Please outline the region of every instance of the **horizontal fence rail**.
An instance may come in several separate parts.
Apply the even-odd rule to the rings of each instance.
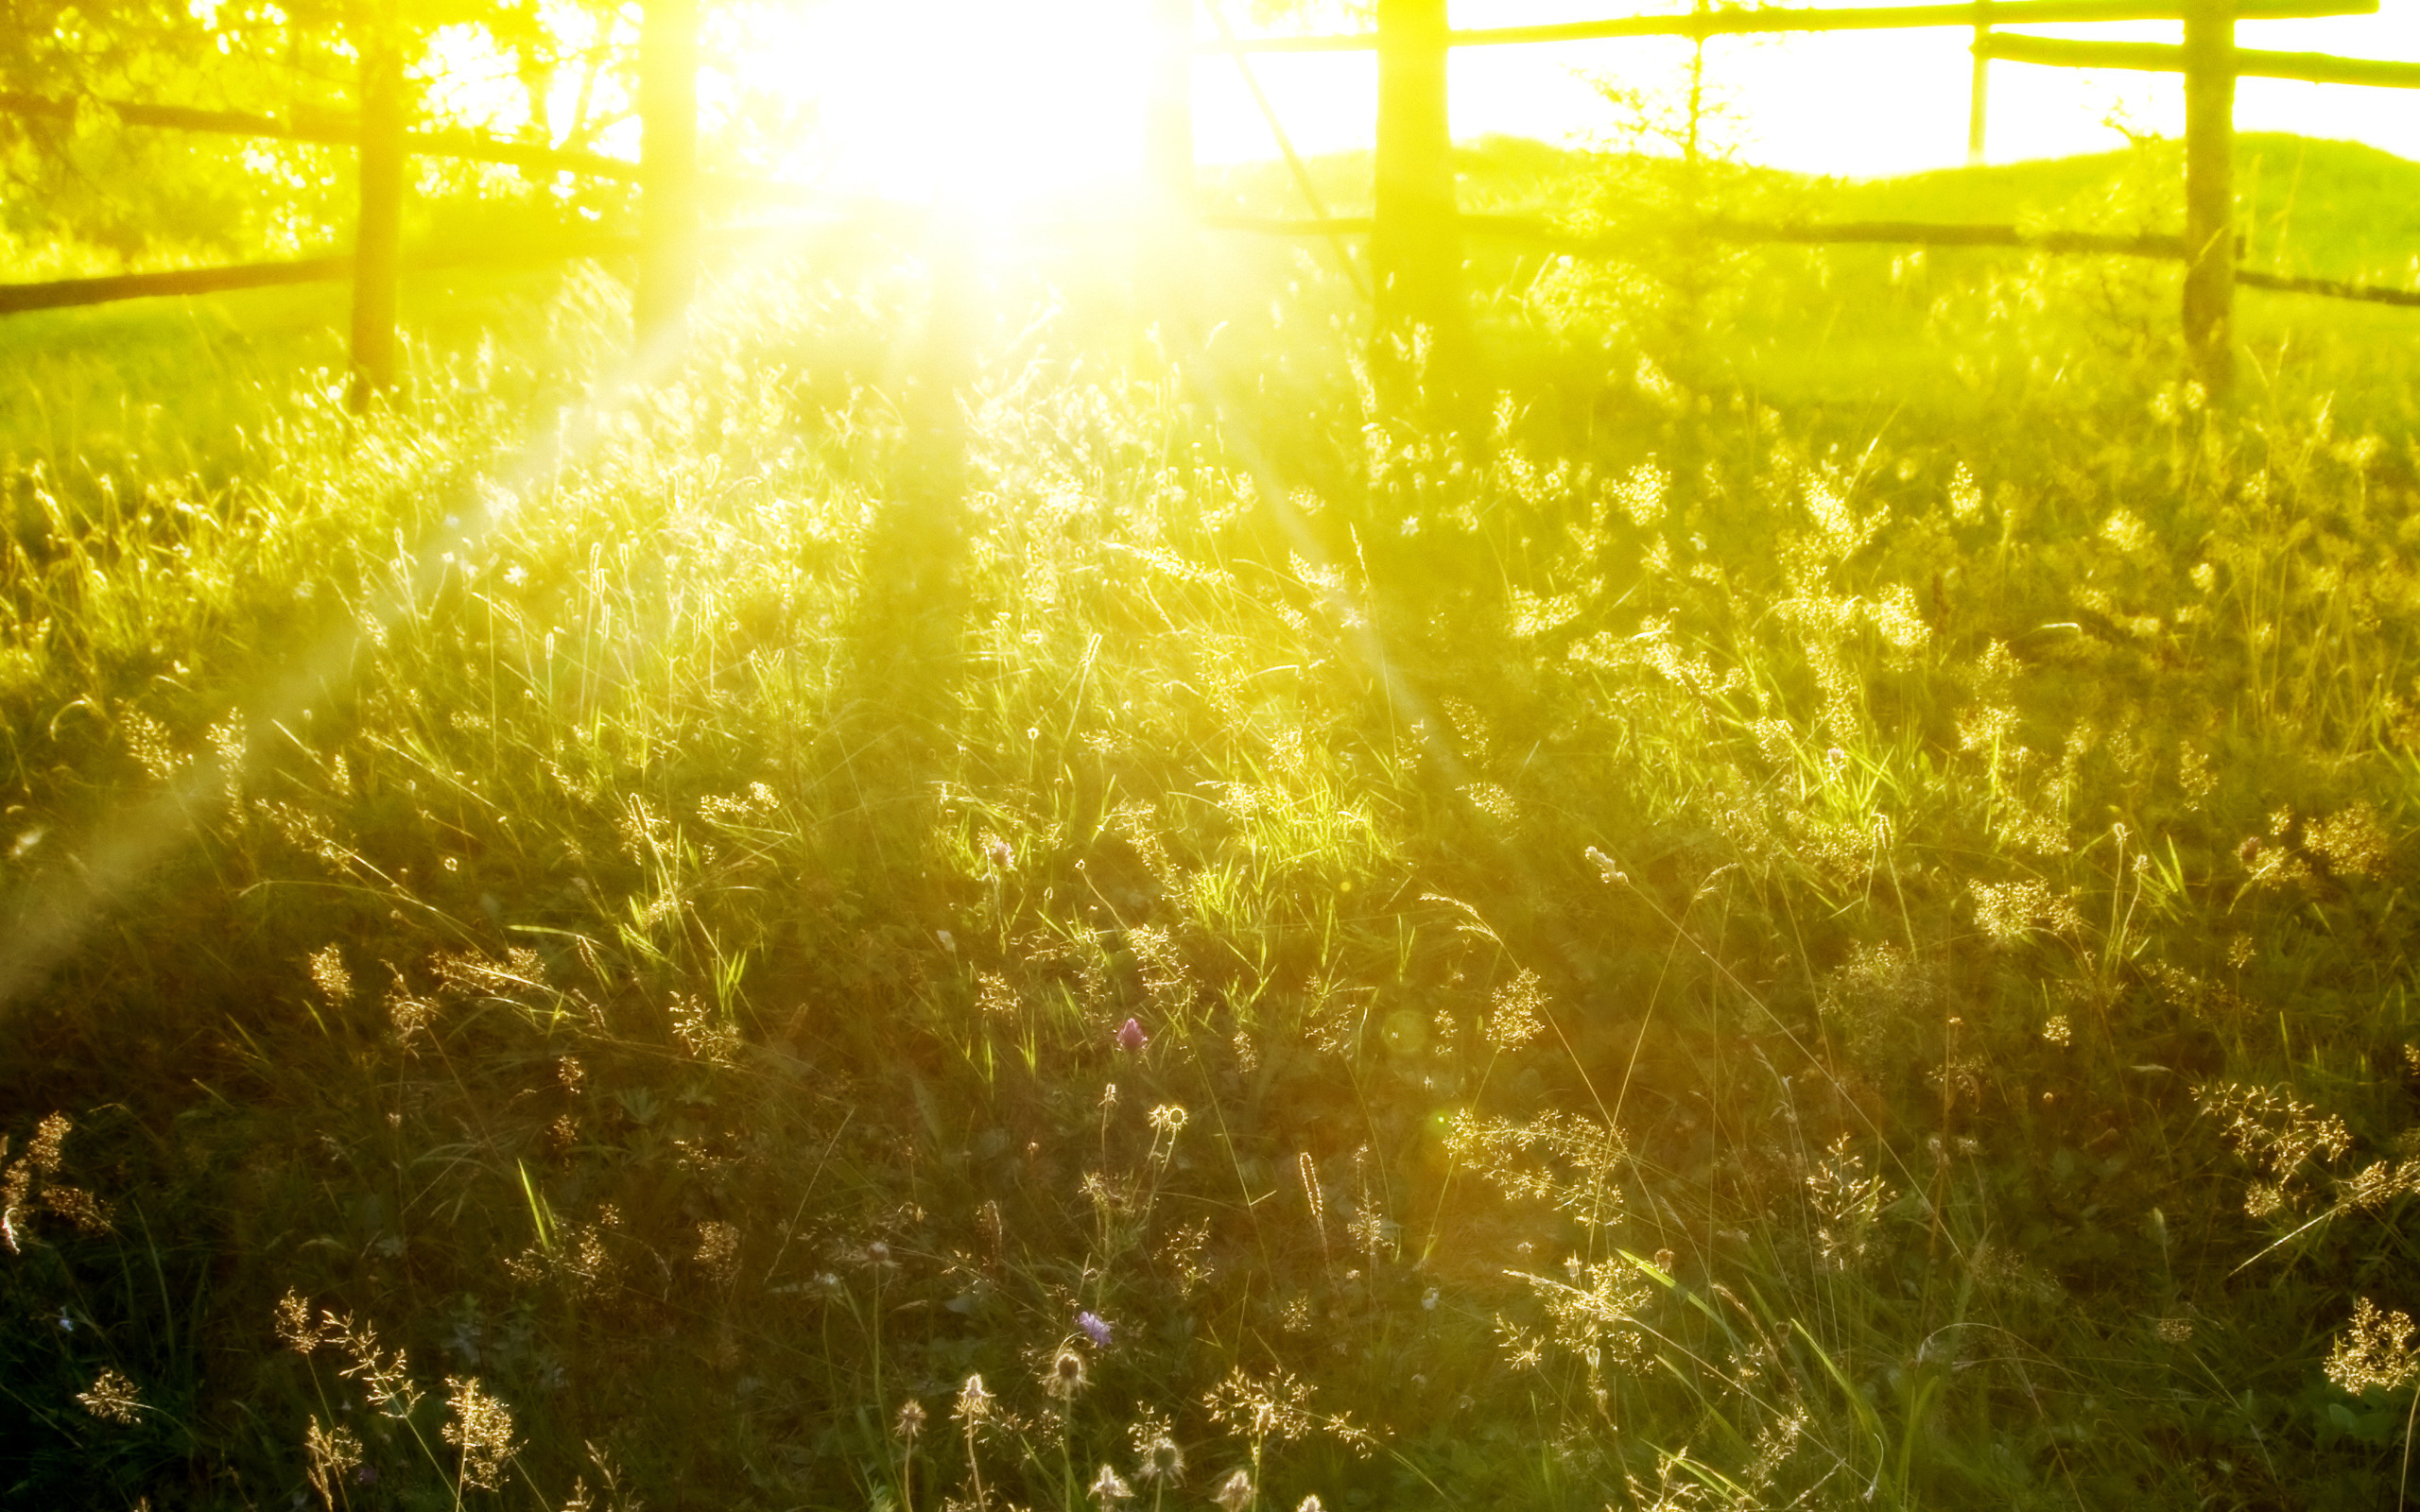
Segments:
[[[1445,36],[1449,47],[1524,44],[1644,37],[1706,38],[1716,36],[1995,26],[2180,20],[2185,9],[2178,0],[1986,0],[1982,3],[1908,5],[1826,9],[1796,6],[1522,26],[1450,30]],[[1378,47],[1377,32],[1315,36],[1197,40],[1195,50],[1207,54],[1265,54],[1372,51]],[[2243,0],[2234,9],[2238,19],[2254,20],[2335,17],[2377,13],[2379,0]]]
[[[2161,233],[2130,234],[2025,229],[2012,223],[1954,223],[1902,221],[1775,222],[1711,219],[1693,229],[1709,240],[1735,245],[1900,245],[2016,249],[2063,255],[2126,256],[2167,261],[2189,261],[2185,237]],[[1579,257],[1622,256],[1630,245],[1611,237],[1580,236],[1530,216],[1465,215],[1460,218],[1465,232],[1531,244]],[[2241,286],[2420,308],[2420,292],[2342,281],[2284,275],[2237,267],[2233,280]],[[1368,234],[1374,224],[1369,216],[1276,217],[1211,215],[1200,218],[1205,229],[1282,236],[1322,237]]]
[[[1709,240],[1740,245],[1905,245],[2027,249],[2063,254],[2135,256],[2181,261],[2186,255],[2183,237],[2159,233],[2123,234],[2058,231],[2030,232],[2011,223],[1954,223],[1898,221],[1761,222],[1717,218],[1690,228]],[[1618,256],[1632,244],[1616,238],[1577,235],[1535,217],[1465,214],[1460,220],[1466,232],[1583,255]],[[1366,235],[1374,226],[1371,217],[1270,217],[1212,215],[1201,217],[1204,228],[1286,236]]]
[[[1994,34],[1979,39],[1971,49],[1978,58],[2041,65],[2139,71],[2182,72],[2187,67],[2183,46],[2155,43],[2109,43]],[[2420,64],[2320,54],[2236,48],[2231,55],[2231,71],[2239,77],[2263,77],[2314,83],[2420,89]]]
[[[305,111],[283,116],[239,112],[100,100],[85,103],[0,93],[0,112],[30,119],[75,121],[81,111],[95,110],[130,126],[296,142],[353,148],[360,143],[358,121],[344,112]],[[632,181],[642,178],[639,163],[601,154],[497,138],[467,129],[437,129],[406,132],[406,150],[414,155],[446,157]]]
[[[82,102],[0,92],[0,113],[25,118],[74,122],[81,110],[95,110],[130,126],[304,143],[352,148],[360,145],[358,119],[343,112],[306,110],[284,115],[107,100]],[[608,155],[499,138],[474,130],[443,128],[406,131],[404,148],[408,155],[482,162],[543,171],[565,172],[638,184],[646,178],[640,163]],[[740,176],[700,175],[700,182],[708,192],[793,203],[820,202],[836,198],[805,186]]]
[[[351,280],[356,268],[354,254],[340,253],[295,259],[141,273],[0,284],[0,316],[151,298],[187,296]],[[635,256],[642,242],[636,234],[598,233],[545,237],[514,247],[427,249],[403,254],[400,266],[406,272],[539,266],[558,262]],[[727,245],[777,241],[826,229],[829,221],[794,224],[709,228],[701,232],[707,242]]]

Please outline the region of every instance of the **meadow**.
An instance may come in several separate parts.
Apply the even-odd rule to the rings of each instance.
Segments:
[[[962,309],[937,312],[914,250],[840,234],[723,268],[681,366],[629,375],[627,293],[609,269],[414,282],[409,388],[366,421],[342,407],[341,292],[292,291],[24,317],[0,325],[0,1498],[22,1506],[458,1508],[2345,1508],[2398,1504],[2415,1432],[2420,1036],[2405,922],[2420,735],[2420,484],[2408,311],[2244,294],[2245,391],[2222,408],[2176,380],[2172,267],[1994,251],[1711,248],[1675,210],[1997,216],[2131,231],[2167,213],[2161,150],[1863,186],[1491,142],[1468,155],[1472,206],[1533,205],[1637,249],[1611,263],[1474,243],[1488,400],[1459,426],[1412,425],[1371,398],[1356,297],[1331,248],[1211,237],[1192,314],[1137,305],[1129,249],[1078,230],[989,249]],[[2419,168],[2339,145],[2247,138],[2246,213],[2262,266],[2396,281]],[[1226,201],[1283,210],[1282,179],[1236,174]]]

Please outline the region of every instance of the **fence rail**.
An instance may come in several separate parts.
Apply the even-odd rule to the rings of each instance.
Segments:
[[[350,252],[299,258],[130,274],[0,284],[0,316],[153,298],[188,296],[346,281],[354,276],[355,259]],[[637,234],[595,232],[552,235],[508,247],[428,249],[404,252],[398,259],[399,271],[415,273],[477,268],[534,267],[573,260],[637,257],[643,241]],[[837,221],[715,227],[701,232],[701,241],[719,247],[800,237]]]
[[[1549,43],[1626,38],[1674,37],[1703,40],[1714,36],[2176,20],[2186,15],[2182,0],[1970,0],[1966,3],[1816,9],[1803,6],[1635,17],[1536,26],[1447,30],[1447,45],[1456,47]],[[1334,35],[1202,39],[1193,44],[1203,54],[1270,54],[1374,51],[1380,47],[1380,33],[1374,31]],[[2325,18],[2377,13],[2379,0],[2242,0],[2235,9],[2238,19]]]
[[[84,109],[97,110],[130,126],[357,148],[362,139],[358,118],[341,111],[303,110],[281,115],[97,99],[84,103],[0,91],[0,114],[72,123]],[[462,128],[406,129],[403,141],[406,155],[448,158],[640,183],[646,175],[640,162],[583,150],[507,139]],[[751,177],[705,175],[699,178],[702,188],[720,194],[786,199],[820,198],[804,186]]]
[[[1995,34],[1978,40],[1971,48],[1979,59],[2056,66],[2136,71],[2181,72],[2187,68],[2184,47],[2158,43],[2110,43]],[[2420,64],[2319,54],[2235,48],[2232,54],[2232,72],[2238,77],[2260,77],[2316,83],[2396,88],[2420,88]]]
[[[1338,36],[1237,38],[1213,0],[1202,0],[1219,35],[1195,36],[1192,0],[1152,0],[1160,39],[1150,131],[1164,210],[1192,205],[1189,55],[1229,55],[1245,75],[1290,161],[1290,144],[1250,72],[1254,54],[1376,52],[1380,80],[1373,217],[1327,216],[1295,162],[1315,214],[1305,220],[1209,215],[1204,226],[1291,235],[1367,235],[1380,341],[1425,325],[1451,352],[1467,321],[1461,255],[1464,233],[1522,239],[1596,256],[1621,250],[1602,238],[1576,238],[1532,217],[1462,215],[1456,204],[1446,123],[1447,59],[1453,48],[1633,38],[1811,33],[1965,26],[1975,29],[1969,156],[1979,158],[1985,70],[1989,60],[2183,73],[2186,84],[2186,231],[2182,236],[2021,231],[2014,225],[1879,221],[1789,224],[1704,221],[1698,233],[1727,242],[2015,247],[2057,253],[2156,257],[2187,264],[2183,321],[2190,365],[2215,394],[2226,391],[2233,361],[2226,333],[2236,285],[2420,307],[2420,293],[2238,268],[2230,183],[2235,81],[2243,77],[2420,89],[2420,63],[2241,49],[2233,44],[2237,21],[2376,14],[2379,0],[1988,0],[1821,9],[1805,4],[1656,16],[1458,30],[1447,26],[1445,0],[1376,0],[1376,30]],[[391,383],[394,280],[403,269],[637,253],[642,335],[678,334],[693,283],[700,190],[803,204],[832,198],[802,186],[699,175],[696,165],[696,0],[643,0],[640,161],[444,128],[408,129],[402,108],[402,60],[393,0],[360,0],[350,35],[361,62],[356,113],[302,109],[284,116],[133,102],[63,100],[0,92],[0,114],[72,123],[95,107],[126,125],[350,146],[361,155],[361,202],[354,254],[0,287],[0,314],[111,301],[353,278],[356,398]],[[640,184],[641,234],[548,242],[502,251],[404,255],[400,246],[405,158],[444,156]],[[1996,26],[2182,19],[2184,46],[2010,36]]]

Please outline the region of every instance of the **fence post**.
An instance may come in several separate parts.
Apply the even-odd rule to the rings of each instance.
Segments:
[[[698,0],[644,0],[640,43],[639,106],[642,121],[639,274],[634,298],[634,326],[639,346],[676,349],[686,338],[688,311],[698,277],[699,207],[697,160]]]
[[[1179,317],[1189,303],[1194,280],[1196,163],[1193,123],[1193,0],[1144,0],[1150,8],[1153,50],[1145,130],[1144,223],[1139,244],[1138,288],[1153,312]]]
[[[374,396],[392,390],[396,378],[396,334],[406,163],[403,56],[392,5],[385,0],[366,0],[356,10],[360,105],[357,159],[358,203],[354,258],[349,407],[358,414],[368,409]]]
[[[1989,60],[1984,48],[1990,30],[1988,16],[1988,0],[1978,0],[1979,18],[1974,29],[1967,157],[1968,166],[1981,165],[1985,162]]]
[[[1431,400],[1450,400],[1466,376],[1470,344],[1462,276],[1462,245],[1450,142],[1447,75],[1449,38],[1445,0],[1377,0],[1378,97],[1373,228],[1370,244],[1375,308],[1373,374],[1429,387]]]
[[[1146,175],[1156,197],[1190,214],[1197,177],[1193,122],[1193,0],[1150,0],[1154,53],[1146,130]]]
[[[2184,28],[2186,106],[2186,249],[2188,258],[2182,298],[2182,319],[2188,372],[2214,402],[2224,401],[2233,387],[2232,315],[2235,244],[2232,226],[2232,112],[2236,86],[2233,0],[2187,0]]]

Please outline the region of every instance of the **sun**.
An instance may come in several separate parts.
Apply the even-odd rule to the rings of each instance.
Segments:
[[[802,157],[823,187],[917,201],[946,201],[985,214],[1011,214],[1077,194],[1129,186],[1138,172],[1154,41],[1147,29],[1148,8],[1127,0],[1065,0],[1023,6],[988,0],[884,0],[880,5],[824,2],[790,13],[741,64],[741,87],[788,94],[812,110],[820,130]]]

